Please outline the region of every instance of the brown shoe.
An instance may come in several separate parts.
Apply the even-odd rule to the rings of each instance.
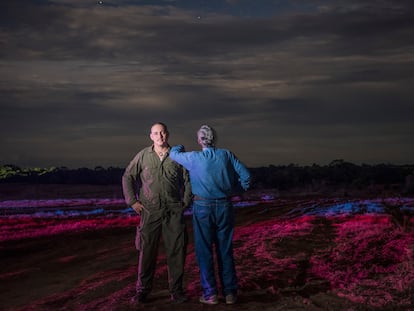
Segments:
[[[171,295],[171,301],[175,303],[182,303],[188,300],[187,296],[182,292],[176,292]]]
[[[147,294],[142,293],[138,293],[132,297],[130,301],[133,305],[145,303],[147,302]]]

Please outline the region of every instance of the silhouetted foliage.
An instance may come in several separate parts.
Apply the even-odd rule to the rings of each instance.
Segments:
[[[414,190],[412,177],[414,170],[414,165],[394,165],[390,164],[368,165],[364,164],[358,165],[340,160],[334,160],[328,165],[322,166],[314,164],[310,166],[299,166],[292,164],[285,166],[277,166],[271,165],[267,167],[251,168],[254,181],[253,185],[257,188],[277,188],[283,190],[289,189],[293,187],[302,187],[323,185],[332,186],[349,186],[362,188],[372,185],[382,185],[386,187],[390,187],[396,184],[405,185],[406,192]]]
[[[395,165],[389,164],[369,165],[365,164],[357,165],[341,160],[335,160],[324,166],[315,164],[308,166],[300,166],[293,164],[277,166],[271,165],[264,167],[250,168],[253,179],[253,188],[276,188],[282,190],[301,187],[341,186],[350,186],[358,188],[363,188],[372,185],[381,185],[388,187],[397,184],[402,185],[406,193],[414,193],[414,165]],[[87,168],[70,169],[66,167],[50,168],[21,168],[15,165],[8,164],[0,166],[0,183],[9,182],[55,184],[94,184],[101,185],[120,184],[124,168],[98,166],[93,169]]]
[[[102,167],[97,167],[94,169],[85,168],[69,169],[65,167],[46,169],[39,169],[35,168],[23,169],[13,165],[0,166],[0,182],[40,183],[45,184],[92,184],[101,185],[120,184],[124,168],[118,168],[110,167],[106,169]]]

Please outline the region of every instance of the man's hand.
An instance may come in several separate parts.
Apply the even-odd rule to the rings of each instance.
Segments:
[[[182,145],[176,145],[172,147],[173,150],[180,153],[181,152],[185,152],[185,147]]]
[[[136,202],[131,206],[136,212],[136,213],[140,214],[143,211],[144,207],[141,203],[137,201],[138,202]]]

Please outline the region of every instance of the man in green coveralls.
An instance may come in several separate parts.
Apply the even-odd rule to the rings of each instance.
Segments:
[[[192,198],[188,172],[179,164],[172,160],[169,156],[170,147],[168,143],[169,132],[166,125],[160,122],[155,124],[151,127],[150,138],[154,144],[141,150],[128,165],[123,175],[122,180],[123,191],[126,204],[132,207],[137,213],[141,215],[140,224],[137,228],[136,247],[139,252],[138,277],[136,288],[136,294],[132,300],[134,304],[146,302],[151,289],[156,267],[159,240],[162,234],[167,257],[169,282],[169,287],[172,302],[180,303],[187,300],[183,288],[183,279],[187,242],[187,235],[183,212],[191,203]]]

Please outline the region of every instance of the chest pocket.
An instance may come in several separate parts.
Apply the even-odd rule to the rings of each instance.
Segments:
[[[172,161],[168,163],[164,163],[163,168],[162,167],[164,175],[167,179],[171,181],[175,181],[180,180],[180,179],[182,175],[182,167],[177,163]]]
[[[141,175],[142,180],[146,183],[151,183],[155,180],[157,175],[159,172],[159,168],[155,166],[148,165],[144,167],[143,167]]]

